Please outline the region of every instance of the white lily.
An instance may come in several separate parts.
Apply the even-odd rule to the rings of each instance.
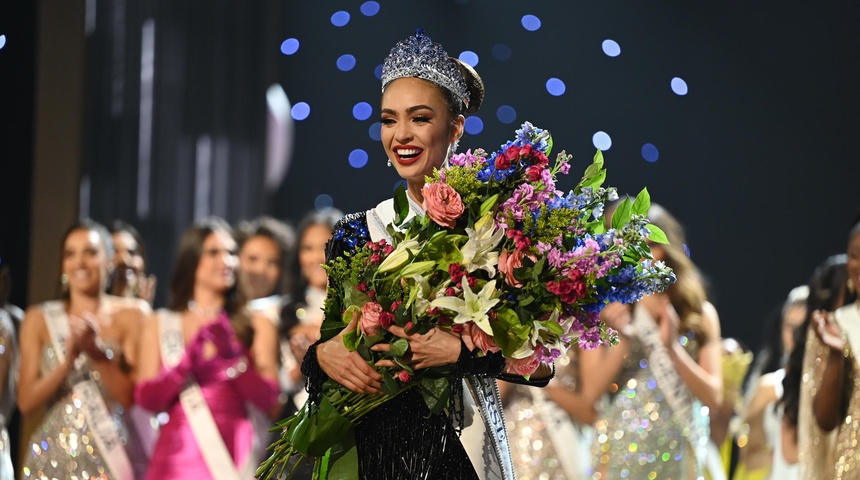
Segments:
[[[457,314],[452,322],[462,324],[472,321],[488,335],[493,335],[488,316],[489,310],[499,302],[499,298],[492,298],[496,292],[495,285],[495,280],[491,280],[477,294],[472,291],[468,284],[467,278],[464,276],[462,280],[463,298],[449,296],[439,297],[431,302],[431,306],[453,311]]]
[[[547,328],[543,327],[541,323],[535,320],[534,324],[534,328],[531,334],[529,344],[533,347],[537,346],[541,339],[541,331],[549,331]],[[545,321],[557,322],[559,317],[559,311],[554,309],[549,318]]]
[[[404,266],[409,260],[410,254],[414,255],[420,250],[420,246],[417,240],[413,239],[405,239],[396,247],[392,253],[383,260],[378,269],[380,272],[384,273],[396,270]]]
[[[496,229],[495,222],[491,213],[486,213],[475,225],[475,229],[465,228],[469,238],[461,249],[463,260],[461,264],[470,273],[480,269],[486,270],[490,277],[495,276],[495,267],[498,263],[499,252],[494,250],[504,237],[504,230],[500,228]]]

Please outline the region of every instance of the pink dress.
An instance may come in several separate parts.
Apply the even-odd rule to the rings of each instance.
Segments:
[[[225,373],[226,369],[232,367],[235,363],[217,357],[195,367],[195,377],[199,384],[225,445],[232,455],[234,463],[239,470],[248,460],[254,443],[254,431],[243,396],[239,392],[237,382],[227,377]],[[209,479],[213,478],[203,458],[182,406],[177,398],[166,411],[170,418],[162,427],[151,460],[146,479],[154,480],[171,479]]]

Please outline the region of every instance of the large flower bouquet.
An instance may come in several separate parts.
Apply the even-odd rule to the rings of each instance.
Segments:
[[[332,338],[357,319],[357,328],[344,331],[343,340],[348,349],[356,351],[372,365],[383,359],[393,360],[396,367],[377,368],[383,376],[384,395],[365,395],[352,392],[331,380],[325,382],[321,401],[309,403],[296,415],[278,424],[283,436],[270,447],[272,453],[257,473],[262,478],[283,474],[292,457],[322,457],[317,469],[331,468],[329,455],[341,458],[349,446],[341,441],[366,413],[408,389],[419,388],[430,412],[439,413],[449,406],[451,367],[434,367],[415,371],[406,360],[408,342],[386,330],[394,324],[411,333],[426,333],[437,326],[462,335],[467,345],[484,353],[501,352],[506,362],[506,373],[529,377],[541,364],[562,357],[573,344],[586,349],[617,342],[617,334],[600,322],[600,310],[610,302],[634,303],[643,296],[666,288],[675,276],[663,263],[653,261],[646,241],[667,242],[664,233],[645,219],[651,202],[647,190],[618,204],[608,225],[604,215],[605,204],[618,198],[615,188],[603,188],[606,172],[600,150],[574,189],[566,194],[556,189],[557,175],[569,173],[571,156],[562,151],[550,167],[548,157],[553,146],[549,132],[525,123],[515,137],[492,155],[480,149],[453,156],[446,167],[433,173],[423,188],[425,215],[410,217],[406,191],[401,187],[394,194],[395,219],[388,232],[392,241],[367,242],[326,265],[330,281],[321,338]],[[376,343],[390,343],[390,353],[370,350]]]

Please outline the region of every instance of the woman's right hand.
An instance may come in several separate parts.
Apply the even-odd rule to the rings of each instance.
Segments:
[[[336,336],[325,342],[318,344],[316,348],[316,357],[321,369],[332,379],[354,392],[365,394],[382,394],[381,387],[382,376],[356,352],[347,350],[343,342],[343,335],[357,328],[359,315],[356,311],[350,324]]]
[[[95,343],[95,332],[91,325],[85,319],[72,315],[69,318],[69,334],[65,341],[66,358],[69,363],[74,362],[77,357],[89,347],[93,347]]]
[[[845,350],[845,343],[842,337],[841,331],[837,324],[831,319],[831,315],[824,311],[818,310],[813,312],[812,316],[812,320],[814,328],[814,332],[821,342],[831,349],[834,353],[843,354]]]

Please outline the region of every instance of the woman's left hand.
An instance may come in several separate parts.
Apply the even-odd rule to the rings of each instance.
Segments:
[[[434,328],[425,334],[413,333],[406,333],[404,329],[395,325],[387,327],[388,331],[398,337],[406,339],[409,343],[409,348],[404,360],[415,369],[420,369],[443,365],[449,365],[457,362],[461,349],[461,341],[458,335],[438,328]],[[378,344],[371,347],[371,351],[382,352],[390,352],[390,344]],[[396,362],[386,359],[378,361],[375,365],[381,367],[397,367]]]

